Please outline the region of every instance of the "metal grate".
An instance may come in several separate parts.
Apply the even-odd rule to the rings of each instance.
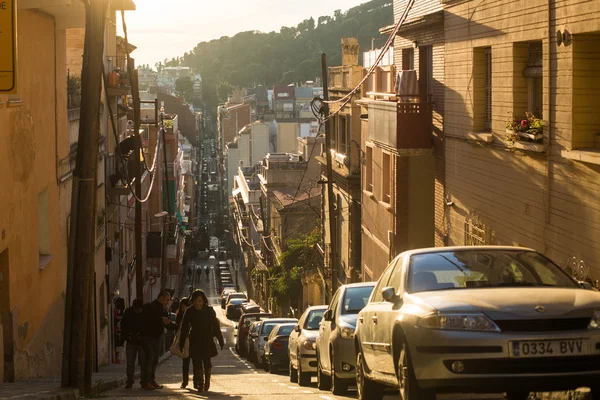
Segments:
[[[495,240],[495,236],[492,230],[480,221],[476,219],[472,218],[465,219],[464,238],[464,242],[466,246],[489,245],[494,244]]]

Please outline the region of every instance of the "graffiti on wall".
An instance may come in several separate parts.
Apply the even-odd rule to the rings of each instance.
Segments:
[[[600,282],[598,279],[598,274],[586,264],[584,260],[577,257],[571,257],[561,265],[566,271],[570,273],[573,278],[579,281],[587,282],[597,289],[600,289]]]

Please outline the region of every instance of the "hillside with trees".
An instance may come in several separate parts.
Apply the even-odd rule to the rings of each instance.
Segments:
[[[379,28],[393,23],[392,0],[373,0],[343,12],[337,9],[332,16],[320,16],[316,20],[312,17],[301,22],[296,27],[282,27],[279,32],[264,33],[259,31],[241,32],[232,37],[227,37],[200,43],[190,52],[165,63],[169,66],[183,65],[191,67],[199,71],[203,78],[203,92],[206,103],[211,107],[225,100],[232,87],[246,87],[260,84],[270,86],[312,80],[321,75],[320,56],[323,51],[328,55],[328,65],[339,65],[341,61],[341,37],[357,37],[362,51],[370,49],[374,37],[376,46],[381,46],[386,38],[380,35]],[[159,63],[155,66],[159,69],[165,64]]]

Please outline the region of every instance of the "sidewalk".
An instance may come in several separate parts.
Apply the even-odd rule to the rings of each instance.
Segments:
[[[0,399],[39,400],[75,400],[81,398],[77,389],[69,388],[60,388],[60,377],[53,377],[25,382],[9,383],[0,384]],[[126,384],[125,364],[112,364],[100,368],[99,372],[93,374],[94,395],[105,391],[115,389]],[[169,359],[171,355],[167,352],[159,359],[159,365]],[[139,379],[139,372],[136,372],[136,379]]]

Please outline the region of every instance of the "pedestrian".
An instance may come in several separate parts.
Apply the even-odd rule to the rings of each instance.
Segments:
[[[208,391],[210,387],[210,381],[212,369],[211,358],[216,356],[218,353],[213,337],[217,337],[222,351],[224,345],[224,341],[219,321],[213,308],[209,306],[207,297],[203,291],[199,289],[194,291],[191,297],[191,306],[186,312],[183,319],[179,347],[182,351],[189,335],[190,345],[190,354],[193,362],[194,372],[194,379],[197,380],[199,392]]]
[[[188,297],[185,297],[180,300],[179,308],[176,315],[176,323],[181,331],[181,326],[185,312],[190,306]],[[189,357],[183,359],[182,371],[183,375],[183,381],[180,387],[183,389],[187,387],[189,379],[189,368],[191,357],[187,356]],[[194,378],[194,387],[197,388],[197,384]]]
[[[207,279],[208,281],[209,279],[209,275],[210,271],[209,266],[205,266],[205,271]]]
[[[127,368],[126,366],[127,382],[125,388],[129,389],[132,388],[135,381],[134,377],[136,358],[141,371],[143,367],[145,360],[141,337],[142,322],[143,302],[139,299],[135,299],[132,306],[125,310],[121,322],[121,333],[123,338],[126,342],[126,356]],[[145,383],[143,375],[140,383],[143,388]]]
[[[159,294],[156,300],[143,306],[142,329],[141,335],[145,361],[142,371],[142,380],[144,383],[143,388],[148,390],[157,389],[163,389],[162,385],[157,384],[155,375],[159,357],[160,343],[165,328],[172,331],[177,330],[177,325],[170,320],[167,310],[171,297],[171,293],[166,290],[162,290]]]

